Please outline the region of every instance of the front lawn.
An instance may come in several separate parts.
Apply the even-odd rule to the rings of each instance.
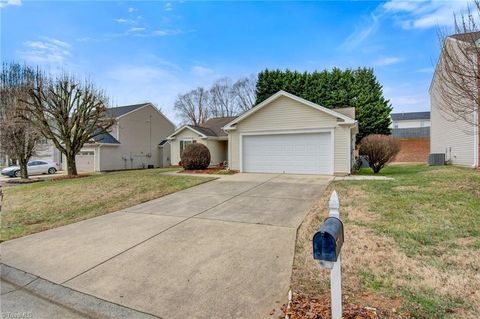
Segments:
[[[344,222],[346,240],[342,250],[344,296],[347,302],[382,309],[384,317],[395,318],[413,316],[417,318],[474,318],[480,311],[480,171],[450,166],[430,167],[423,165],[393,165],[386,168],[379,174],[395,178],[394,180],[356,181],[342,181],[333,183],[302,225],[298,234],[292,284],[293,291],[323,298],[329,290],[328,272],[320,268],[312,258],[311,238],[327,214],[328,198],[334,188],[338,193],[341,205],[341,216]],[[359,174],[369,174],[367,169]]]
[[[212,179],[207,177],[177,176],[160,174],[168,169],[150,169],[119,172],[114,172],[73,179],[65,179],[46,181],[4,189],[4,201],[1,214],[1,241],[12,239],[56,227],[72,223],[122,209],[187,188]]]

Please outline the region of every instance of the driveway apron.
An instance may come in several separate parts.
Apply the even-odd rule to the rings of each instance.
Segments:
[[[293,260],[296,231],[309,209],[320,197],[331,178],[326,176],[267,174],[242,174],[229,176],[114,213],[2,243],[2,263],[83,293],[163,318],[265,318],[284,301],[289,287]]]

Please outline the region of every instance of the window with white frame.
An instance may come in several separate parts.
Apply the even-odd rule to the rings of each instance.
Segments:
[[[180,140],[180,155],[183,151],[187,146],[187,145],[191,144],[196,143],[196,140],[190,139],[186,140]]]

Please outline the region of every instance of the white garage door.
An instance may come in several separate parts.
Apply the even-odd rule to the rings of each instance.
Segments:
[[[82,172],[93,172],[95,168],[94,162],[95,160],[95,155],[94,151],[80,151],[76,156],[76,161],[77,171]]]
[[[331,133],[289,134],[261,135],[247,135],[243,136],[242,157],[243,172],[285,173],[314,174],[333,174],[333,159],[331,143]]]

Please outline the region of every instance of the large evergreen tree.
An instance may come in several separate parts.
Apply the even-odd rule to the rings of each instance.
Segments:
[[[256,103],[258,104],[280,90],[283,90],[328,108],[355,107],[356,111],[356,118],[359,124],[359,133],[357,137],[357,141],[370,134],[390,134],[389,126],[391,121],[389,115],[392,109],[390,102],[384,98],[382,87],[376,78],[372,68],[349,69],[343,70],[335,68],[330,71],[315,71],[311,73],[286,70],[264,70],[259,73],[256,89],[257,97]]]

